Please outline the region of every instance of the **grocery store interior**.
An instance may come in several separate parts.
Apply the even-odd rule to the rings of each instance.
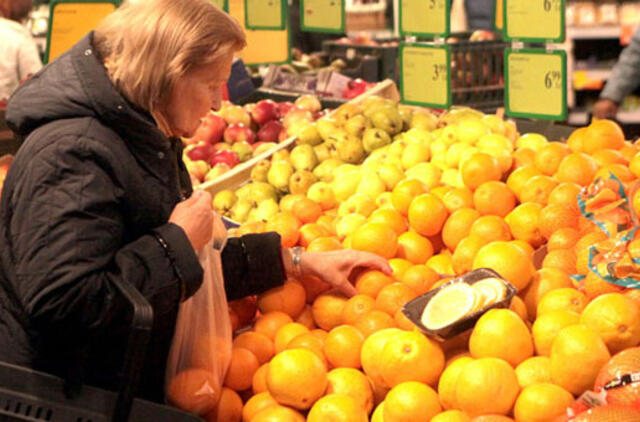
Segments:
[[[0,422],[190,422],[640,422],[640,143],[640,0],[0,0]]]

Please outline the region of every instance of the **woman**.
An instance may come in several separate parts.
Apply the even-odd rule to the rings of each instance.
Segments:
[[[0,0],[0,58],[0,101],[8,99],[20,83],[41,69],[42,65],[35,42],[29,33],[20,23],[28,14],[32,6],[32,0]]]
[[[220,105],[220,89],[228,77],[233,54],[245,46],[244,32],[235,21],[205,0],[142,0],[122,6],[92,32],[21,87],[8,103],[7,118],[11,127],[24,141],[6,178],[0,209],[0,360],[16,363],[107,388],[116,388],[127,326],[122,317],[124,306],[109,281],[119,277],[135,285],[154,307],[154,327],[138,395],[161,401],[165,365],[180,302],[198,290],[203,274],[195,253],[211,240],[213,216],[209,193],[193,192],[181,156],[180,136],[192,136],[204,114]],[[357,268],[369,267],[391,272],[388,264],[376,256],[352,251],[319,254],[303,253],[297,265],[290,250],[281,250],[278,234],[270,233],[230,240],[222,255],[228,300],[263,291],[278,285],[293,271],[320,276],[333,285],[352,292],[348,279]]]

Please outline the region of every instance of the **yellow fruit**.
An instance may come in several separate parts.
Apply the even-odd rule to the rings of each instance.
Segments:
[[[288,407],[279,405],[272,405],[274,406],[269,406],[256,413],[250,422],[305,422],[305,418],[298,412]]]
[[[268,407],[278,405],[277,401],[267,392],[263,392],[254,395],[246,402],[243,408],[242,413],[242,422],[250,422],[253,417],[262,410]]]
[[[471,420],[469,416],[463,412],[459,410],[448,410],[437,415],[431,419],[431,422],[468,422]]]
[[[566,414],[566,409],[573,403],[574,399],[570,393],[557,385],[549,383],[537,383],[524,388],[515,403],[514,412],[515,417],[518,422],[545,422]]]
[[[476,255],[473,262],[473,269],[482,268],[491,268],[516,287],[519,291],[525,289],[533,277],[535,270],[531,258],[521,249],[510,243],[502,241],[496,241],[488,244],[481,248]]]
[[[414,332],[404,332],[393,337],[393,340],[385,344],[380,355],[379,371],[385,386],[392,387],[407,381],[416,381],[427,384],[435,385],[444,368],[444,355],[439,345],[429,339],[421,333],[413,331]]]
[[[366,375],[376,384],[383,386],[384,385],[380,371],[380,357],[383,349],[386,344],[404,331],[395,328],[389,328],[381,330],[370,335],[365,341],[362,346],[361,355],[361,361],[362,367]]]
[[[448,212],[443,202],[436,196],[432,194],[426,193],[417,197],[412,200],[408,210],[408,219],[410,227],[419,234],[425,236],[432,236],[437,234],[441,231],[448,216]]]
[[[576,396],[593,387],[596,378],[602,366],[609,360],[611,356],[603,340],[594,332],[585,326],[579,324],[564,328],[559,332],[552,345],[550,354],[551,364],[551,374],[552,382],[562,387]]]
[[[373,408],[373,392],[370,384],[367,378],[361,371],[351,368],[337,368],[332,370],[327,374],[328,384],[326,394],[338,393],[348,395],[355,399],[365,412],[369,414]]]
[[[421,319],[424,326],[432,330],[436,330],[447,326],[457,321],[475,310],[479,299],[478,292],[465,282],[458,282],[445,287],[438,291],[427,304],[423,312]]]
[[[433,256],[426,262],[426,266],[430,268],[434,271],[439,274],[453,274],[454,272],[452,266],[452,255],[447,251],[443,252]]]
[[[523,293],[524,302],[527,308],[527,312],[532,321],[537,316],[537,307],[542,297],[549,291],[560,288],[569,288],[574,287],[570,277],[562,271],[556,268],[542,268],[537,271],[532,281]]]
[[[514,296],[511,301],[511,304],[509,305],[509,309],[517,314],[524,322],[528,322],[528,314],[526,306],[524,303],[524,301],[517,296]]]
[[[588,301],[584,294],[573,288],[562,288],[549,291],[543,296],[538,305],[537,310],[537,315],[539,316],[544,314],[544,313],[556,310],[564,310],[581,313]]]
[[[300,409],[309,409],[317,399],[324,394],[328,382],[326,368],[321,359],[312,351],[305,349],[290,349],[277,354],[270,362],[267,371],[266,378],[268,391],[280,404],[287,405]]]
[[[637,345],[640,340],[640,310],[633,300],[619,293],[609,293],[597,297],[590,302],[585,308],[582,313],[580,322],[585,325],[598,334],[603,339],[612,355],[624,349]]]
[[[299,323],[291,322],[293,323],[288,323],[281,327],[277,332],[274,340],[275,352],[279,353],[287,348],[288,343],[298,336],[309,332],[310,330],[305,326]]]
[[[521,318],[512,311],[505,309],[492,309],[485,313],[477,322],[474,328],[469,341],[469,350],[474,358],[480,358],[491,357],[503,359],[514,367],[529,357],[533,356],[534,348],[531,336],[527,327]]]
[[[533,384],[547,382],[551,382],[550,365],[550,359],[546,356],[536,356],[525,360],[518,365],[515,370],[519,385],[523,388]]]
[[[519,205],[508,214],[506,215],[505,220],[508,225],[514,239],[523,240],[536,247],[540,246],[544,241],[539,229],[538,224],[540,213],[544,207],[540,204],[532,202],[529,202]]]
[[[383,418],[384,422],[414,422],[420,420],[429,420],[442,411],[436,392],[430,387],[421,383],[412,381],[399,384],[392,389],[387,395],[383,409]]]
[[[580,315],[574,312],[565,310],[553,310],[537,317],[533,325],[532,330],[536,354],[542,356],[549,356],[552,344],[559,332],[563,329],[569,326],[575,325],[580,323]]]
[[[456,399],[456,389],[459,376],[468,363],[472,362],[473,358],[464,356],[457,359],[447,366],[440,377],[438,385],[438,392],[441,404],[446,409],[452,409],[457,408]]]
[[[364,342],[364,335],[354,327],[350,325],[341,325],[331,330],[327,336],[324,343],[324,353],[327,359],[332,366],[337,368],[339,367],[360,368],[361,364],[360,359],[362,343]]]
[[[508,415],[511,410],[520,390],[514,369],[506,361],[496,358],[481,358],[468,363],[463,369],[458,377],[456,389],[456,403],[459,409],[471,416],[490,414]]]
[[[383,416],[384,402],[383,400],[376,408],[371,416],[371,422],[384,422]]]
[[[368,422],[367,414],[356,401],[354,398],[345,394],[339,394],[333,393],[323,397],[316,402],[311,409],[307,417],[307,422],[324,422],[328,421],[339,422]]]

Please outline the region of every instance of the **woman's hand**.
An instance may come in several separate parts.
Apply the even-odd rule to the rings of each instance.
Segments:
[[[393,271],[386,260],[374,254],[347,249],[342,250],[323,252],[303,252],[301,256],[300,265],[302,275],[311,275],[321,279],[350,297],[358,293],[353,283],[354,283],[360,273],[366,270],[378,270],[390,276]]]
[[[197,190],[186,200],[177,204],[173,210],[168,221],[179,226],[183,229],[193,248],[197,252],[209,242],[213,235],[213,227],[214,215],[212,209],[212,199],[209,193],[201,190]]]

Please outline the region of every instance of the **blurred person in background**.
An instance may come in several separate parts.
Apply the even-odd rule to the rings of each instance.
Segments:
[[[0,101],[8,98],[22,82],[39,70],[42,66],[37,47],[29,32],[20,23],[26,18],[32,6],[32,0],[0,0]]]

